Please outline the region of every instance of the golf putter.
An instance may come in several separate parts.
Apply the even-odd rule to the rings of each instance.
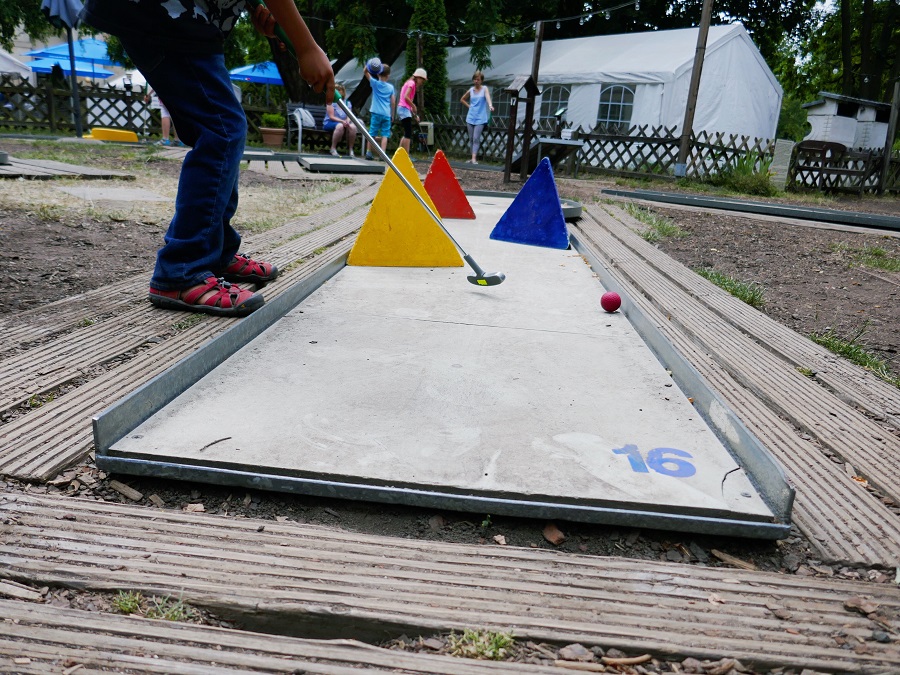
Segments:
[[[505,274],[501,272],[486,273],[456,240],[443,224],[440,218],[396,166],[377,142],[373,138],[363,124],[346,105],[336,90],[333,99],[365,138],[368,144],[393,171],[419,203],[423,206],[434,221],[462,254],[463,258],[475,273],[466,277],[470,283],[481,286],[489,286],[498,285],[505,280]]]
[[[466,277],[470,283],[481,286],[489,286],[498,285],[505,280],[505,274],[501,272],[485,273],[473,258],[467,253],[446,228],[439,217],[421,196],[372,137],[366,128],[345,104],[339,93],[334,91],[334,100],[361,133],[368,143],[376,152],[381,159],[390,167],[419,203],[423,206],[434,221],[462,254],[463,258],[475,273]],[[295,49],[281,26],[276,24],[274,29],[277,37],[282,41],[293,56],[297,58]],[[254,6],[265,5],[264,0],[249,0],[249,4]]]

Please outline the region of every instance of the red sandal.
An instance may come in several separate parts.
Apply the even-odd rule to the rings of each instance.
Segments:
[[[227,282],[264,284],[276,278],[279,272],[275,265],[265,262],[253,260],[248,256],[241,254],[236,254],[229,265],[221,275]]]
[[[205,313],[218,316],[241,317],[248,315],[264,304],[264,298],[260,295],[216,277],[210,277],[201,285],[179,291],[163,291],[150,288],[149,295],[150,302],[159,308]]]

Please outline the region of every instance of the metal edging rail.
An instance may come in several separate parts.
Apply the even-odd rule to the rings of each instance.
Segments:
[[[774,457],[749,430],[710,386],[703,377],[674,347],[658,328],[635,303],[625,302],[620,309],[660,362],[671,371],[673,379],[682,391],[693,400],[694,407],[746,472],[750,480],[778,521],[789,527],[795,491],[788,481],[783,469]],[[585,257],[605,288],[614,291],[627,298],[628,296],[601,260],[573,234],[570,238],[574,248]]]
[[[638,190],[601,189],[601,194],[687,206],[700,207],[823,222],[831,224],[857,226],[896,231],[900,232],[900,217],[834,209],[826,209],[803,205],[795,205],[686,194]]]
[[[455,493],[445,491],[374,485],[249,472],[239,470],[118,457],[108,457],[104,463],[104,470],[132,475],[213,483],[220,485],[307,495],[316,497],[344,499],[427,508],[551,520],[555,519],[635,528],[668,529],[707,535],[738,535],[743,537],[765,539],[783,539],[791,532],[789,523],[743,520],[617,508]]]

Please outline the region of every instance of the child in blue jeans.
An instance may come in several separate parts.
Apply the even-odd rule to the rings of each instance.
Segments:
[[[243,283],[264,284],[278,276],[276,266],[238,254],[241,238],[230,222],[237,209],[239,169],[246,138],[247,124],[243,109],[235,96],[223,56],[223,42],[247,4],[245,0],[88,0],[81,18],[91,26],[120,38],[126,52],[170,111],[181,140],[191,147],[183,162],[175,205],[175,212],[158,255],[149,290],[149,300],[158,307],[227,316],[244,316],[264,305],[263,297],[236,284]],[[268,0],[268,9],[258,6],[252,17],[256,28],[272,37],[276,20],[283,28],[298,54],[300,74],[318,92],[325,90],[328,103],[333,100],[334,78],[328,58],[315,42],[292,0]]]

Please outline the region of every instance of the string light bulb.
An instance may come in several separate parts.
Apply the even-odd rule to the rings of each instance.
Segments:
[[[556,24],[556,29],[559,30],[561,26],[561,25],[560,21],[557,21]]]
[[[635,9],[636,11],[640,11],[640,1],[638,0],[636,0],[635,5]]]
[[[610,12],[607,10],[605,13],[605,18],[606,20],[610,20],[611,16]]]

